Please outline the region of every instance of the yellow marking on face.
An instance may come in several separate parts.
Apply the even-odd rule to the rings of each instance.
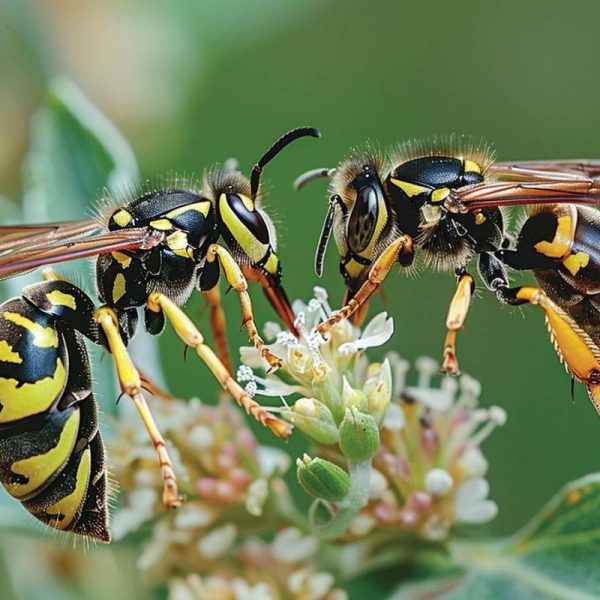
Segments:
[[[54,374],[32,383],[22,383],[13,378],[0,378],[0,403],[3,407],[0,413],[0,424],[7,423],[47,411],[63,391],[66,380],[66,371],[60,358],[57,358],[57,364]]]
[[[275,253],[271,253],[263,268],[269,273],[274,275],[277,274],[278,269],[279,265],[279,259]]]
[[[473,172],[481,174],[481,167],[475,162],[471,160],[466,159],[465,161],[464,159],[464,171],[467,172]]]
[[[125,227],[131,222],[132,218],[131,214],[124,209],[120,209],[120,210],[113,214],[112,219],[119,227]]]
[[[431,200],[434,204],[442,201],[446,199],[450,194],[450,189],[446,187],[442,187],[444,188],[439,188],[432,191],[431,196]]]
[[[345,266],[345,270],[351,278],[357,278],[362,271],[366,266],[359,263],[352,258]]]
[[[475,216],[475,223],[476,225],[480,225],[484,223],[486,220],[486,219],[485,215],[481,212],[477,212]]]
[[[533,247],[540,253],[551,258],[562,258],[568,255],[572,246],[575,230],[573,222],[570,216],[567,215],[558,217],[556,230],[552,242],[543,241],[536,243]]]
[[[115,252],[111,253],[113,258],[121,265],[123,269],[127,269],[130,265],[132,260],[132,257],[120,252]]]
[[[185,258],[194,259],[193,251],[190,247],[188,241],[187,234],[181,230],[177,230],[166,238],[166,242],[169,249],[177,255]]]
[[[56,331],[51,327],[44,327],[26,317],[21,314],[7,311],[3,313],[3,317],[14,324],[27,330],[33,335],[33,344],[42,348],[58,347],[58,337]]]
[[[8,362],[18,364],[22,364],[23,360],[19,353],[13,350],[12,346],[4,340],[0,340],[0,361],[4,362]]]
[[[402,190],[408,197],[412,197],[424,193],[429,192],[430,188],[416,184],[399,180],[394,178],[390,178],[391,182]]]
[[[77,470],[75,487],[72,493],[47,508],[46,513],[51,516],[57,516],[49,524],[56,529],[65,530],[70,526],[78,515],[86,495],[90,477],[91,452],[88,447],[83,453]]]
[[[243,194],[239,194],[239,196],[242,201],[242,202],[247,209],[252,213],[255,209],[255,204],[253,200],[249,197]]]
[[[46,295],[51,304],[55,306],[66,306],[72,309],[72,310],[76,310],[76,300],[74,296],[70,294],[63,292],[59,290],[55,290],[46,294]]]
[[[578,252],[578,253],[569,255],[568,257],[563,258],[562,262],[564,266],[568,269],[570,273],[574,276],[578,273],[581,268],[585,268],[588,264],[590,259],[589,254],[583,252]]]
[[[167,213],[166,217],[170,219],[174,218],[189,211],[194,211],[198,212],[202,214],[206,217],[210,209],[210,201],[201,201],[199,202],[193,203],[176,208]]]
[[[251,262],[258,263],[263,259],[269,248],[268,244],[261,243],[244,224],[240,221],[238,217],[228,204],[225,194],[221,194],[219,198],[219,210],[224,223],[242,249],[250,258]]]
[[[165,218],[154,220],[149,223],[150,227],[151,227],[157,230],[163,231],[167,231],[173,229],[173,224],[169,219]]]
[[[125,294],[126,290],[126,279],[122,273],[118,273],[115,278],[113,284],[112,295],[114,303],[118,302]]]
[[[80,417],[80,410],[76,409],[68,418],[61,432],[56,446],[45,453],[29,457],[13,463],[10,468],[13,473],[26,477],[29,481],[24,484],[6,484],[6,489],[14,498],[22,498],[37,490],[51,478],[68,459],[75,445],[79,429]]]

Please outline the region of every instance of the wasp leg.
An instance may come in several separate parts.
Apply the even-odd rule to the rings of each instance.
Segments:
[[[551,337],[559,356],[575,379],[586,385],[590,399],[600,416],[600,350],[588,334],[584,331],[559,307],[540,288],[524,286],[513,288],[499,288],[498,293],[499,297],[503,302],[515,305],[527,303],[538,305],[544,310],[546,321]]]
[[[287,423],[278,419],[269,413],[259,404],[249,397],[234,379],[210,347],[205,344],[203,336],[186,314],[171,300],[161,292],[152,292],[149,296],[147,302],[148,309],[156,313],[162,312],[171,323],[176,332],[186,345],[195,349],[198,355],[205,363],[219,382],[236,400],[247,412],[263,425],[271,429],[277,436],[286,438],[291,431],[291,426]]]
[[[231,375],[233,372],[226,332],[226,326],[225,315],[221,303],[221,297],[218,285],[211,290],[202,292],[210,308],[210,322],[214,340],[218,349],[218,355],[220,360]]]
[[[181,505],[183,498],[179,493],[171,460],[168,454],[164,440],[154,420],[141,389],[141,382],[140,375],[128,354],[120,334],[116,314],[111,308],[103,307],[97,309],[95,318],[105,334],[113,359],[122,391],[131,397],[155,448],[158,456],[163,482],[163,503],[166,507],[175,508]]]
[[[444,345],[443,358],[443,362],[441,372],[449,375],[456,376],[460,374],[456,353],[456,334],[463,326],[467,316],[475,287],[475,282],[473,277],[464,269],[456,271],[458,280],[457,287],[450,304],[446,322],[447,333]]]
[[[341,321],[350,317],[359,310],[362,305],[364,305],[386,277],[394,263],[398,260],[401,255],[413,253],[413,245],[411,236],[403,235],[392,242],[381,254],[370,268],[367,279],[358,290],[354,296],[341,308],[333,313],[330,317],[319,325],[317,329],[321,335],[325,335],[329,329]]]
[[[248,285],[246,280],[239,266],[228,251],[223,247],[217,244],[211,244],[208,249],[206,259],[209,264],[218,259],[222,269],[228,282],[231,286],[239,295],[242,312],[242,325],[246,327],[250,340],[270,366],[272,371],[278,369],[282,364],[281,360],[270,352],[266,347],[258,332],[254,319],[253,311],[250,297],[247,291]]]

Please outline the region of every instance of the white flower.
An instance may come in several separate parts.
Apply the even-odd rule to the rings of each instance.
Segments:
[[[267,480],[261,478],[252,482],[248,488],[245,504],[247,511],[252,515],[258,517],[262,515],[263,506],[268,497],[269,491]]]
[[[258,462],[260,474],[264,477],[271,477],[275,475],[280,475],[286,472],[289,468],[291,464],[291,458],[288,454],[281,450],[270,446],[259,446],[256,450],[256,457]]]
[[[406,419],[404,413],[400,407],[397,403],[393,403],[389,406],[383,421],[383,427],[390,430],[396,430],[398,431],[404,427]]]
[[[498,509],[497,504],[487,498],[489,491],[489,483],[483,478],[479,477],[466,480],[458,489],[455,496],[454,505],[455,514],[457,520],[465,523],[475,524],[479,524],[487,522],[491,520],[497,515]]]
[[[430,470],[426,473],[424,482],[425,484],[425,490],[429,493],[435,496],[440,497],[444,496],[449,492],[453,485],[453,480],[449,473],[445,470],[440,468],[435,468]]]
[[[237,536],[237,527],[232,523],[228,523],[218,528],[215,528],[201,538],[197,545],[197,549],[200,554],[207,559],[214,560],[224,555],[232,546]]]
[[[458,460],[456,464],[457,464],[466,477],[481,477],[487,472],[488,466],[488,462],[479,448],[470,445],[464,452]]]
[[[312,536],[304,536],[300,530],[292,527],[288,527],[277,534],[272,544],[272,552],[274,557],[279,561],[285,563],[295,563],[305,561],[315,554],[318,548],[318,541]]]
[[[393,319],[387,317],[387,312],[381,312],[368,323],[359,339],[345,343],[338,347],[338,352],[344,356],[359,352],[368,348],[381,346],[389,340],[393,334],[394,330]]]

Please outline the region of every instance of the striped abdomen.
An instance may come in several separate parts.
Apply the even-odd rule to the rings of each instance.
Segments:
[[[103,443],[98,429],[95,399],[92,392],[89,360],[81,333],[69,327],[69,315],[77,315],[77,320],[91,318],[93,307],[85,294],[67,282],[44,282],[25,289],[23,296],[5,302],[0,308],[0,481],[11,495],[20,501],[31,514],[51,527],[109,541],[106,480]]]

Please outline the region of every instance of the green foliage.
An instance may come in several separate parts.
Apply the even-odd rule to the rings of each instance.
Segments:
[[[94,107],[70,81],[62,79],[54,82],[49,89],[45,105],[34,120],[31,148],[25,164],[23,211],[28,220],[36,222],[82,218],[92,215],[99,195],[106,187],[112,192],[121,192],[137,180],[137,165],[129,145],[110,122]]]
[[[600,597],[600,570],[597,565],[600,552],[600,474],[592,474],[565,486],[526,527],[509,539],[489,542],[453,542],[450,546],[450,553],[444,560],[432,561],[430,555],[424,555],[427,571],[416,570],[409,581],[397,588],[390,598],[413,598],[425,593],[453,600],[477,600],[482,598],[505,599],[544,599],[589,600]],[[419,572],[418,583],[414,574]]]

